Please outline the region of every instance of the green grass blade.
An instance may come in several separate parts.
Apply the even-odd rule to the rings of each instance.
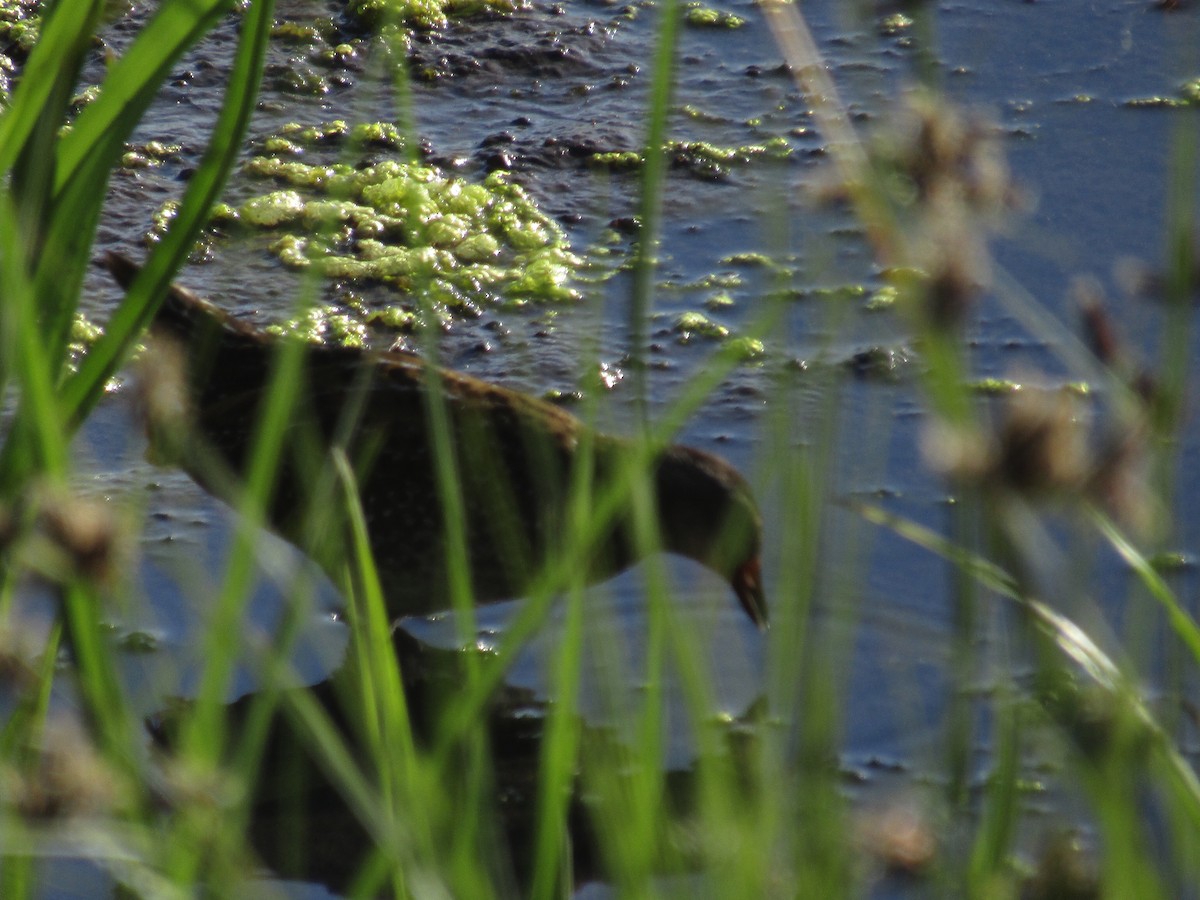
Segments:
[[[73,426],[82,421],[103,391],[104,385],[123,361],[129,349],[151,319],[175,272],[187,257],[235,163],[256,102],[272,20],[273,1],[261,0],[250,5],[244,16],[238,52],[222,109],[205,153],[189,184],[177,215],[164,239],[156,246],[124,302],[110,320],[103,336],[92,348],[75,375],[63,386],[64,405]]]
[[[1092,518],[1098,529],[1112,547],[1133,570],[1149,594],[1164,610],[1172,630],[1192,655],[1193,660],[1200,663],[1200,629],[1195,620],[1181,604],[1169,586],[1152,564],[1128,539],[1111,519],[1098,510],[1092,510]]]
[[[108,73],[98,97],[82,111],[70,131],[59,141],[54,196],[61,197],[86,168],[87,161],[99,152],[106,160],[114,160],[124,141],[140,121],[172,67],[182,54],[210,30],[220,17],[233,6],[231,0],[173,0],[164,4],[147,24],[127,51]],[[244,26],[253,30],[263,4],[254,2],[247,12]],[[230,86],[242,84],[235,67]]]
[[[1200,780],[1159,723],[1138,689],[1107,654],[1073,621],[1041,602],[1023,595],[1014,579],[997,566],[958,547],[925,527],[873,505],[856,503],[850,505],[867,519],[890,529],[898,535],[962,567],[982,584],[1000,595],[1017,602],[1044,636],[1051,641],[1064,660],[1069,660],[1090,683],[1103,691],[1128,714],[1130,726],[1137,728],[1139,735],[1155,752],[1170,787],[1169,794],[1183,816],[1200,829]]]
[[[23,482],[13,477],[14,469],[45,472],[58,479],[65,474],[68,456],[61,411],[55,400],[53,387],[57,374],[57,361],[49,358],[43,349],[37,322],[36,292],[23,264],[28,247],[18,228],[18,221],[8,194],[0,194],[0,287],[5,301],[0,308],[0,327],[3,331],[3,349],[12,365],[21,397],[18,413],[5,440],[0,463],[0,495],[10,495]]]
[[[72,71],[91,41],[104,3],[73,0],[54,4],[42,24],[41,32],[25,65],[11,105],[0,120],[0,172],[8,172],[16,167],[19,155],[28,147],[34,133],[49,121],[56,130],[61,123],[62,102],[55,103],[55,93],[61,94],[64,78],[75,79]]]
[[[176,60],[214,25],[218,17],[230,4],[225,0],[205,0],[196,4],[175,0],[162,6],[141,32],[122,59],[116,63],[104,81],[98,97],[82,111],[72,128],[58,139],[54,148],[53,186],[47,214],[44,252],[37,256],[38,295],[46,306],[43,325],[47,345],[57,357],[63,354],[109,178],[116,167],[125,141],[140,121]]]
[[[675,72],[675,58],[681,14],[677,0],[667,0],[661,5],[658,41],[647,118],[648,122],[644,153],[646,162],[642,172],[639,212],[641,225],[633,259],[633,282],[629,315],[630,366],[635,380],[635,394],[643,424],[646,425],[647,384],[645,354],[645,344],[653,292],[653,279],[657,267],[659,227],[666,166],[665,145]]]
[[[385,797],[392,803],[396,798],[396,772],[402,782],[412,780],[415,748],[399,665],[391,640],[391,623],[371,551],[367,525],[359,498],[356,479],[346,455],[339,450],[334,452],[334,463],[343,493],[342,501],[346,504],[351,531],[352,566],[356,572],[350,623],[352,631],[347,664],[357,669],[361,691],[363,724],[384,786]]]

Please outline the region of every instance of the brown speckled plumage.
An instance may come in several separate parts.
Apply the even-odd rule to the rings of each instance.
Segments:
[[[390,612],[397,616],[427,613],[449,606],[444,523],[424,395],[426,382],[435,376],[447,412],[463,504],[472,591],[478,603],[522,596],[564,532],[567,500],[581,436],[593,437],[594,484],[601,487],[613,478],[629,448],[621,439],[590,433],[578,419],[550,403],[449,370],[434,370],[418,356],[402,352],[376,353],[342,347],[312,347],[306,351],[296,413],[290,425],[269,516],[273,528],[329,566],[335,560],[304,526],[311,520],[311,485],[318,483],[335,435],[346,434],[344,446],[356,472],[372,547]],[[213,457],[235,478],[245,472],[277,338],[237,320],[183,288],[172,287],[152,326],[153,334],[173,339],[183,347],[191,425],[178,461],[199,483],[229,500],[234,487],[214,475]],[[729,580],[750,618],[764,626],[767,612],[759,580],[760,517],[747,483],[723,459],[685,446],[666,448],[655,463],[653,479],[664,549],[696,559]],[[606,578],[637,561],[624,516],[619,516],[584,573],[588,581]],[[106,264],[118,282],[128,289],[139,268],[131,260],[110,253]],[[344,419],[360,400],[358,415],[348,433]]]

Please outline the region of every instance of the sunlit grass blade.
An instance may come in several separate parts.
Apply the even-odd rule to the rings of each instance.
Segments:
[[[0,312],[0,328],[3,332],[3,349],[12,368],[22,400],[20,411],[4,439],[3,452],[0,456],[0,496],[11,493],[22,482],[14,477],[13,468],[26,472],[42,471],[54,479],[63,479],[67,466],[67,443],[61,409],[54,394],[58,363],[44,354],[37,322],[37,303],[34,285],[22,261],[27,257],[28,245],[17,229],[18,221],[8,195],[0,195],[0,285],[5,301]]]
[[[193,715],[189,720],[182,745],[213,764],[219,759],[224,740],[222,710],[237,653],[236,642],[229,639],[237,631],[248,597],[255,547],[275,480],[274,475],[283,450],[288,421],[294,409],[304,350],[300,344],[288,343],[280,345],[266,390],[266,398],[253,443],[252,459],[244,481],[245,490],[239,507],[240,515],[233,551],[228,561],[220,592],[214,603],[206,637],[205,666],[197,693]]]
[[[211,206],[221,192],[240,151],[242,141],[255,107],[272,20],[273,4],[270,0],[255,0],[244,14],[238,50],[221,111],[204,155],[189,184],[170,229],[151,254],[126,299],[110,319],[103,337],[93,346],[75,374],[63,385],[63,403],[72,424],[81,422],[103,391],[104,385],[123,361],[131,346],[149,322],[174,275],[192,249],[197,236],[206,223]]]
[[[1148,559],[1139,551],[1110,518],[1098,510],[1092,509],[1091,516],[1098,529],[1112,547],[1133,570],[1147,591],[1159,604],[1167,614],[1167,619],[1174,633],[1189,651],[1194,661],[1200,663],[1200,626],[1181,604],[1170,587]]]
[[[991,768],[986,789],[987,800],[971,854],[968,879],[981,895],[986,894],[987,885],[1001,880],[1009,863],[1013,840],[1019,823],[1021,741],[1023,722],[1021,703],[1008,686],[1000,687],[994,706],[996,719],[993,727],[997,734],[994,749],[994,763]]]
[[[130,46],[109,69],[96,99],[85,108],[59,143],[55,171],[54,194],[61,199],[92,157],[99,153],[106,168],[111,168],[127,137],[141,120],[173,66],[185,51],[211,30],[221,16],[233,8],[233,0],[199,0],[195,2],[167,0],[147,23]],[[256,28],[255,18],[265,12],[269,15],[272,3],[253,2],[246,11],[243,26],[253,33]],[[236,64],[230,85],[238,91],[250,86],[250,97],[254,95],[254,82],[236,70]],[[251,37],[248,46],[258,51],[257,40]]]
[[[640,227],[633,263],[633,281],[629,310],[630,355],[642,426],[646,426],[648,385],[645,370],[644,348],[653,294],[653,281],[657,266],[662,197],[665,190],[667,120],[673,93],[676,63],[675,58],[681,14],[677,0],[667,0],[660,5],[658,38],[647,117],[647,129],[644,147],[645,164],[642,173],[639,200]]]
[[[863,516],[866,520],[886,528],[912,543],[948,560],[963,569],[984,586],[1006,597],[1015,598],[1019,593],[1015,580],[1003,568],[976,554],[969,552],[931,529],[907,518],[888,511],[877,505],[854,501],[845,504],[848,508]]]
[[[356,479],[346,455],[338,449],[333,457],[351,530],[349,566],[352,572],[353,600],[349,608],[351,632],[350,663],[358,677],[365,733],[385,781],[385,797],[395,801],[395,772],[404,781],[412,781],[415,748],[399,665],[391,640],[391,623],[370,548],[367,525],[359,499]]]
[[[53,182],[44,237],[44,252],[37,261],[37,279],[40,297],[51,298],[44,324],[47,345],[59,356],[65,346],[75,305],[104,196],[103,188],[117,165],[126,140],[142,118],[175,61],[211,27],[230,4],[225,0],[207,0],[199,5],[175,1],[161,7],[120,61],[111,68],[95,101],[84,109],[69,131],[58,139],[54,152]]]
[[[399,809],[414,796],[409,786],[416,782],[416,750],[398,660],[392,646],[390,622],[371,551],[366,523],[353,470],[344,452],[334,451],[333,459],[351,532],[348,565],[351,571],[350,642],[341,676],[355,683],[344,699],[353,706],[384,810],[390,812]],[[404,882],[398,870],[391,868],[389,874],[393,892],[399,896],[405,893]],[[415,830],[420,827],[421,817],[412,815],[409,825]],[[423,843],[430,847],[433,842],[427,839]]]
[[[1170,795],[1194,826],[1200,827],[1200,782],[1191,766],[1175,746],[1169,735],[1161,726],[1139,690],[1112,659],[1074,622],[1044,603],[1023,594],[1017,581],[999,567],[962,549],[924,526],[870,504],[855,503],[851,506],[869,520],[961,567],[982,584],[1002,597],[1016,601],[1019,608],[1028,614],[1040,633],[1051,642],[1065,663],[1070,663],[1094,687],[1100,689],[1127,714],[1127,722],[1138,729],[1141,740],[1154,749],[1171,784]],[[1060,687],[1069,686],[1069,682],[1060,682]]]
[[[11,104],[0,118],[0,172],[10,172],[17,164],[19,156],[30,149],[30,141],[39,128],[56,131],[62,122],[62,116],[84,52],[90,44],[104,3],[86,2],[52,4],[42,26],[39,38],[23,68],[22,78],[13,95]],[[45,175],[51,185],[54,171],[46,165]],[[41,149],[49,153],[51,148],[43,145]]]
[[[64,140],[66,161],[55,169],[62,176],[50,207],[44,212],[45,231],[30,290],[38,299],[39,314],[29,319],[30,327],[38,322],[40,357],[52,365],[51,384],[58,381],[67,335],[88,261],[88,254],[110,174],[122,146],[161,83],[167,67],[211,24],[220,4],[209,4],[193,15],[178,11],[184,4],[175,1],[153,21],[167,23],[137,42],[131,53],[136,64],[149,47],[156,65],[151,78],[125,64],[113,72],[114,93],[108,101],[103,90],[94,108],[100,109]],[[104,335],[62,388],[63,403],[54,404],[63,431],[69,433],[79,426],[153,313],[152,298],[159,295],[190,249],[233,164],[254,103],[271,22],[271,3],[254,3],[246,14],[239,53],[222,113],[207,152],[190,184],[174,226],[148,264],[153,284],[145,288],[136,285],[131,298],[117,310]],[[0,460],[0,487],[9,492],[46,461],[29,455],[23,436],[36,421],[47,417],[49,405],[25,394]],[[5,256],[9,268],[30,254],[12,241]],[[3,122],[20,115],[20,102],[17,98]],[[20,121],[10,127],[12,136],[22,134]]]

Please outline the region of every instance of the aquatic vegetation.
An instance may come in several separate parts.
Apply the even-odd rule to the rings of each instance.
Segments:
[[[970,388],[977,393],[990,396],[1004,396],[1022,391],[1025,386],[1021,383],[1012,379],[995,377],[980,378],[970,384]]]
[[[864,284],[843,284],[828,286],[816,286],[798,291],[797,296],[804,299],[838,301],[859,300],[871,295],[870,290]]]
[[[271,35],[273,39],[295,43],[314,43],[322,40],[322,31],[314,24],[299,22],[285,21],[276,23],[272,26]]]
[[[660,286],[665,289],[684,291],[697,290],[722,290],[735,288],[743,286],[743,279],[741,275],[735,272],[711,272],[688,282],[665,282]]]
[[[899,297],[899,291],[894,285],[884,285],[870,295],[866,305],[866,310],[870,312],[876,312],[893,308]]]
[[[727,345],[740,361],[745,362],[757,361],[766,356],[766,350],[764,342],[759,339],[744,335],[731,338]]]
[[[73,114],[77,115],[85,107],[96,99],[100,94],[100,89],[98,85],[89,85],[72,98],[70,109]]]
[[[723,123],[727,119],[721,115],[708,112],[692,104],[684,104],[679,108],[679,112],[691,120],[711,124]]]
[[[282,325],[269,326],[267,330],[274,334],[296,336],[312,343],[328,343],[351,347],[365,347],[369,343],[367,325],[359,318],[335,306],[324,305],[308,309],[304,314]]]
[[[1176,109],[1200,106],[1200,78],[1187,81],[1180,85],[1177,96],[1155,96],[1129,99],[1125,102],[1125,106],[1132,108],[1153,108]]]
[[[41,14],[43,3],[39,0],[4,0],[0,5],[0,43],[4,48],[4,58],[23,60],[36,43],[40,34],[42,18]],[[11,65],[7,67],[11,72]]]
[[[294,63],[290,65],[272,70],[268,75],[268,85],[273,89],[284,93],[308,96],[320,96],[328,93],[332,87],[325,75],[301,63]]]
[[[150,141],[140,144],[130,144],[121,158],[121,166],[128,169],[143,168],[148,168],[162,165],[165,160],[178,156],[182,149],[181,145],[164,143],[160,141]]]
[[[273,147],[278,155],[257,155],[244,165],[245,174],[281,185],[278,189],[250,197],[236,207],[221,205],[213,209],[207,241],[219,239],[213,229],[230,232],[242,229],[275,234],[267,248],[290,268],[318,270],[323,276],[354,282],[387,283],[404,292],[402,306],[431,302],[438,316],[476,317],[486,305],[573,300],[578,296],[571,283],[581,263],[557,224],[539,211],[529,195],[500,171],[477,183],[448,175],[435,166],[390,159],[363,168],[351,163],[316,164],[294,159],[308,149],[328,146],[403,148],[405,141],[394,124],[333,122],[317,125],[292,124],[256,143],[262,152]],[[357,343],[365,340],[366,312],[321,310],[283,328],[316,339]],[[159,210],[150,238],[164,232],[175,211],[168,203]],[[372,324],[387,324],[375,317]]]
[[[77,311],[73,317],[68,338],[67,352],[68,356],[68,368],[73,371],[77,368],[80,359],[86,354],[88,350],[103,334],[103,328],[98,324],[94,322],[83,313]]]
[[[719,261],[719,265],[773,268],[777,265],[771,258],[764,253],[758,252],[743,252],[722,257]]]
[[[723,147],[704,141],[668,141],[663,148],[673,168],[682,169],[704,178],[724,178],[732,167],[745,165],[757,160],[786,161],[795,152],[786,138],[777,136],[759,144],[750,144],[733,147]],[[624,150],[592,153],[588,158],[589,165],[614,171],[631,171],[640,169],[646,163],[641,151]]]
[[[896,36],[904,33],[910,30],[914,24],[914,18],[901,12],[896,12],[882,18],[879,23],[879,33],[885,36]]]
[[[910,352],[904,347],[874,345],[856,352],[844,361],[845,368],[858,378],[890,384],[898,382],[912,361]]]
[[[1032,390],[1036,390],[1045,393],[1049,392],[1046,388],[1038,387],[1012,378],[992,377],[986,377],[969,382],[967,387],[975,393],[987,396],[1009,396]],[[1091,389],[1088,383],[1076,381],[1054,386],[1053,391],[1082,397],[1091,394]]]
[[[676,333],[681,343],[688,343],[694,338],[714,339],[719,340],[728,337],[730,332],[727,327],[716,322],[698,311],[688,311],[679,315],[675,321],[673,329]]]
[[[349,12],[367,25],[374,28],[400,24],[429,29],[443,27],[453,18],[475,15],[486,12],[512,13],[526,7],[524,0],[353,0],[349,5]]]
[[[746,21],[742,16],[705,6],[699,2],[689,2],[686,6],[684,20],[690,27],[736,29],[745,25]]]
[[[337,268],[339,276],[391,281],[408,291],[418,286],[412,276],[436,277],[469,292],[485,286],[544,300],[572,299],[575,295],[568,284],[571,271],[578,263],[558,225],[541,213],[522,189],[497,171],[478,184],[447,176],[435,167],[389,160],[361,170],[342,163],[323,167],[259,156],[246,165],[246,172],[294,186],[249,200],[238,210],[240,222],[259,228],[295,227],[304,235],[323,232],[331,237],[324,249],[317,249],[311,239],[299,235],[280,246],[281,259],[300,268],[314,262],[329,271]]]

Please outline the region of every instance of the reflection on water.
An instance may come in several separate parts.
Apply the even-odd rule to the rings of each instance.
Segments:
[[[733,372],[684,428],[684,441],[725,455],[751,476],[767,508],[768,594],[776,608],[800,601],[776,588],[800,562],[782,555],[787,518],[764,446],[798,453],[812,438],[800,425],[779,440],[767,423],[781,403],[808,408],[825,383],[804,374],[882,347],[909,361],[899,321],[848,297],[821,299],[811,288],[871,284],[876,274],[859,232],[844,210],[814,209],[800,198],[825,176],[825,149],[757,17],[741,30],[684,32],[672,136],[733,147],[783,136],[794,152],[785,163],[742,166],[713,178],[682,167],[671,172],[665,193],[659,293],[650,337],[652,410],[658,410],[704,368],[712,347],[703,341],[682,342],[670,323],[697,307],[734,330],[751,327],[774,287],[786,297],[786,317],[768,337],[767,361]],[[1160,261],[1171,115],[1125,107],[1130,98],[1168,94],[1188,75],[1195,11],[1169,15],[1118,0],[1089,4],[1086,16],[1070,4],[1004,4],[969,0],[940,4],[937,69],[950,96],[988,107],[999,120],[1013,172],[1037,201],[1032,213],[997,243],[997,261],[1070,330],[1067,284],[1076,273],[1092,274],[1122,296],[1112,263],[1125,255]],[[435,162],[473,179],[503,167],[570,231],[578,251],[603,238],[622,253],[630,243],[609,223],[626,221],[636,208],[637,177],[580,163],[579,148],[639,149],[655,18],[624,21],[597,4],[567,4],[508,19],[453,27],[417,40],[414,71],[433,65],[440,77],[414,84],[415,123]],[[875,533],[833,510],[821,558],[815,627],[846,644],[843,769],[881,782],[884,769],[908,778],[937,767],[950,613],[944,568],[891,534]],[[126,655],[127,675],[147,713],[172,694],[188,694],[196,661],[195,627],[220,576],[232,526],[229,514],[181,476],[147,468],[119,398],[95,417],[82,440],[89,488],[144,510],[140,587],[117,627],[152,637],[154,652]],[[443,337],[446,363],[534,392],[575,390],[583,361],[620,368],[626,358],[629,278],[622,275],[588,289],[585,302],[552,310],[500,308],[452,325]],[[925,470],[916,447],[922,414],[904,364],[895,379],[853,378],[839,385],[840,449],[829,494],[882,497],[897,511],[941,530],[946,523],[945,488]],[[142,129],[142,139],[170,137],[186,145],[180,161],[116,179],[99,249],[137,247],[154,207],[179,191],[220,98],[235,23],[197,49]],[[885,120],[912,65],[912,37],[850,20],[849,4],[818,1],[805,8],[857,125],[867,131]],[[726,590],[684,564],[670,563],[680,610],[720,660],[718,694],[725,711],[740,716],[770,684],[771,659],[761,638],[740,621]],[[251,604],[245,645],[268,639],[295,572],[315,584],[311,623],[294,657],[305,681],[320,681],[336,669],[344,642],[342,626],[325,615],[338,598],[285,544],[262,538],[260,590]],[[183,281],[242,314],[268,320],[288,309],[300,283],[265,252],[261,237],[223,246],[211,263],[185,271]],[[971,335],[975,374],[1004,377],[1017,369],[1041,370],[1049,383],[1074,377],[1057,354],[1066,333],[1030,333],[1003,304],[985,297]],[[394,97],[367,65],[331,95],[296,95],[270,82],[252,132],[266,135],[288,121],[393,118]],[[635,570],[589,593],[593,622],[625,655],[589,657],[587,683],[604,682],[613,666],[635,674],[643,668],[642,572]],[[555,695],[547,667],[560,627],[557,613],[513,666],[506,690],[534,708]],[[1114,310],[1134,348],[1150,356],[1162,323],[1156,308],[1132,301]],[[1105,614],[1120,622],[1117,563],[1109,560],[1087,576]],[[453,619],[407,622],[407,633],[443,650],[457,645]],[[1200,492],[1195,419],[1181,449],[1179,497]],[[605,423],[632,419],[629,378],[602,398]],[[481,644],[502,640],[511,605],[480,611]],[[729,263],[730,255],[755,251],[788,263],[783,285],[771,271]],[[592,728],[612,721],[604,696],[585,691],[580,708]],[[691,755],[686,733],[671,734],[664,765],[683,771]],[[1180,523],[1182,546],[1195,546],[1200,517],[1188,515]],[[115,290],[96,276],[95,311],[115,302]],[[238,177],[228,191],[234,203],[262,187]],[[714,272],[732,302],[712,310]],[[319,4],[283,4],[286,18],[301,18]],[[366,303],[387,304],[388,288],[365,287]],[[233,693],[254,689],[254,673],[245,667]],[[773,638],[776,657],[796,651]]]
[[[328,778],[328,767],[316,752],[310,735],[287,712],[273,718],[258,776],[253,785],[251,839],[259,856],[282,876],[315,880],[339,888],[354,882],[373,851],[372,838],[338,786]],[[513,881],[526,893],[536,855],[540,769],[547,705],[530,690],[505,684],[490,701],[486,710],[490,769],[499,858],[478,861],[499,885]],[[441,650],[416,639],[402,628],[395,629],[393,642],[403,679],[407,709],[418,744],[430,745],[442,729],[446,701],[460,693],[467,679],[466,660],[456,646]],[[571,879],[577,885],[606,876],[603,861],[581,782],[574,780],[567,812]],[[315,700],[351,748],[367,761],[367,753],[359,747],[360,724],[346,719],[348,691],[357,691],[356,674],[340,669],[306,691],[306,697]],[[589,756],[631,759],[627,777],[633,785],[638,767],[626,736],[610,725],[592,723],[585,717],[578,740]],[[685,823],[698,800],[691,767],[687,764],[666,766],[666,799],[675,817]],[[725,753],[752,778],[746,762],[753,757],[750,746],[762,707],[758,703],[745,709],[746,720],[730,724]],[[151,717],[148,725],[157,745],[168,752],[176,738],[176,706]],[[252,692],[229,706],[229,722],[236,733],[259,699]],[[471,789],[454,766],[443,787],[446,792]],[[667,844],[654,857],[663,859],[687,858],[686,843],[678,847]],[[451,795],[445,802],[451,810],[458,804]],[[279,701],[285,710],[290,706],[286,697]]]

